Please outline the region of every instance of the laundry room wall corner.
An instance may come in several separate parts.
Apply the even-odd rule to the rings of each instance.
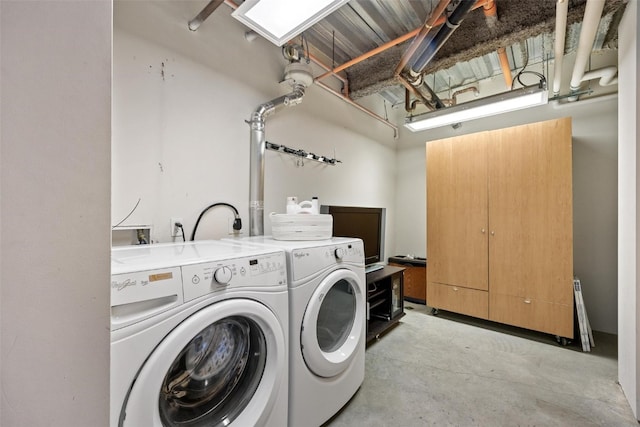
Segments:
[[[109,410],[109,314],[111,59],[112,12],[111,1],[73,2],[54,0],[37,1],[0,1],[0,59],[2,66],[0,120],[0,192],[2,196],[0,208],[0,333],[1,337],[0,372],[0,426],[107,426]]]

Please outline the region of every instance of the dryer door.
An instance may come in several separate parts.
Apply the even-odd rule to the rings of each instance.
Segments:
[[[272,408],[287,369],[287,357],[284,333],[276,317],[267,307],[254,301],[245,299],[232,299],[213,304],[193,314],[172,330],[156,348],[142,367],[130,391],[119,425],[130,426],[236,426],[263,425]]]
[[[347,368],[363,343],[365,327],[365,302],[362,287],[356,274],[348,269],[339,269],[329,274],[319,285],[309,301],[303,318],[301,334],[302,353],[306,364],[310,370],[319,376],[328,378],[339,374]]]

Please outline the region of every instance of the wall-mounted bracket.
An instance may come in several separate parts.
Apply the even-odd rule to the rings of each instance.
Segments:
[[[330,165],[335,165],[342,162],[339,160],[325,156],[321,156],[313,153],[307,152],[303,150],[290,148],[283,145],[276,144],[266,141],[266,149],[294,156],[304,160],[311,160]]]

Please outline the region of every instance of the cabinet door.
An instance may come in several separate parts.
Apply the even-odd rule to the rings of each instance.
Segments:
[[[426,146],[427,180],[427,246],[429,267],[428,282],[439,283],[484,290],[488,290],[487,209],[487,132],[441,140],[428,142]],[[434,306],[438,303],[429,300],[429,285],[427,285],[427,304]]]
[[[493,133],[488,150],[489,178],[489,271],[490,293],[528,298],[533,300],[571,305],[573,301],[572,282],[573,270],[571,124],[570,118],[566,118],[505,129]]]
[[[403,291],[404,299],[408,298],[412,300],[424,302],[426,299],[426,267],[411,265],[405,265],[397,263],[389,263],[389,265],[403,267],[405,268],[404,274]]]

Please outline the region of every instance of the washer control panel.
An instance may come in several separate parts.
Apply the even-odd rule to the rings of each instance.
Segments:
[[[229,289],[248,288],[262,288],[286,285],[286,263],[283,251],[275,253],[257,256],[207,262],[190,265],[182,266],[183,289],[185,302],[189,301],[204,295]]]

